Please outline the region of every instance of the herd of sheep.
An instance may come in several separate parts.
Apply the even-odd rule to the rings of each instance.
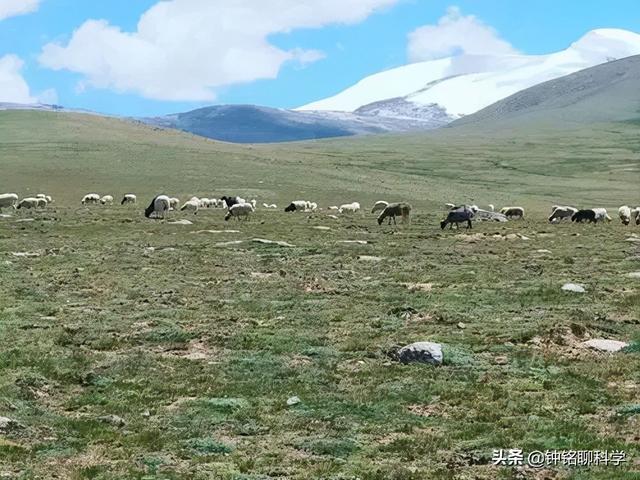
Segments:
[[[200,209],[219,208],[226,210],[225,220],[247,218],[257,209],[257,201],[253,199],[248,201],[238,196],[224,196],[220,198],[205,198],[193,197],[181,204],[178,198],[165,195],[157,195],[145,210],[145,217],[150,218],[165,218],[168,212],[176,210],[191,212],[196,215]],[[472,221],[495,221],[504,222],[510,219],[524,219],[525,209],[518,206],[508,206],[496,211],[494,205],[489,205],[487,209],[482,209],[475,205],[458,205],[447,203],[448,214],[440,224],[442,230],[447,226],[466,224],[467,228],[472,228]],[[594,223],[612,220],[605,208],[578,209],[570,206],[553,205],[548,220],[551,224],[569,220],[579,223],[585,222]],[[51,196],[41,193],[33,197],[27,197],[20,200],[17,194],[13,193],[0,194],[0,213],[3,208],[22,209],[32,209],[45,208],[54,201]],[[409,222],[412,208],[407,202],[390,203],[383,201],[376,201],[371,209],[371,213],[380,212],[377,219],[379,225],[387,218],[389,223],[396,222],[396,217],[401,217],[403,223]],[[316,212],[322,210],[317,203],[305,200],[294,200],[285,207],[284,212]],[[631,208],[625,205],[618,209],[619,220],[625,225],[633,223],[640,226],[640,207]],[[115,198],[111,195],[100,195],[92,192],[83,196],[81,205],[113,205]],[[360,203],[353,202],[336,206],[328,206],[327,211],[340,213],[358,213],[361,208]],[[137,196],[130,192],[122,196],[121,205],[137,204]],[[278,205],[262,203],[264,209],[277,209]]]

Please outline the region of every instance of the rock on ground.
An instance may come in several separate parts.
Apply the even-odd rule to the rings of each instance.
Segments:
[[[586,291],[583,285],[576,284],[572,283],[567,283],[562,286],[562,290],[565,291],[573,292],[578,293],[585,293]]]
[[[437,343],[424,341],[414,343],[401,348],[397,353],[397,360],[404,364],[413,362],[422,363],[426,363],[436,365],[441,365],[443,361],[442,345]]]
[[[621,341],[606,339],[592,339],[581,343],[584,345],[595,350],[606,352],[614,353],[628,346],[628,343]]]

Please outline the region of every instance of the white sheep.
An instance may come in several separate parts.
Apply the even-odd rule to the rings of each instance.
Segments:
[[[384,210],[389,204],[388,202],[380,200],[381,201],[376,201],[371,210],[371,213],[373,213]]]
[[[13,208],[15,211],[18,201],[18,195],[14,193],[6,193],[0,195],[0,212],[4,208]]]
[[[623,206],[619,207],[618,212],[619,217],[621,221],[624,225],[628,225],[631,221],[631,208],[625,205],[626,206]]]
[[[360,209],[360,204],[357,202],[353,202],[349,204],[344,204],[339,207],[339,213],[357,213]]]
[[[82,198],[81,202],[83,205],[94,204],[98,204],[100,201],[101,196],[95,193],[89,193],[91,194],[87,194]]]
[[[24,209],[29,209],[33,208],[34,209],[38,207],[38,199],[33,197],[28,197],[23,199],[18,203],[17,208],[17,209],[26,208]]]
[[[105,195],[100,198],[100,203],[103,205],[112,205],[114,200],[113,196],[109,195]]]
[[[162,218],[164,219],[167,213],[170,209],[170,198],[166,195],[158,195],[153,199],[149,205],[145,210],[145,217],[150,218],[153,213],[156,218]]]
[[[137,196],[134,194],[125,194],[121,202],[121,205],[128,204],[136,204],[137,202]]]
[[[593,208],[592,210],[594,211],[595,215],[595,222],[601,221],[605,221],[609,222],[613,219],[609,216],[606,209],[604,208]]]
[[[308,202],[303,200],[295,200],[290,203],[284,210],[286,212],[306,211],[307,210]]]
[[[518,218],[523,219],[525,214],[525,211],[523,207],[511,206],[509,207],[503,207],[500,211],[500,213],[504,214],[506,217],[511,218],[515,217]],[[473,210],[473,206],[469,207]]]
[[[193,199],[184,203],[180,209],[180,211],[191,211],[195,214],[194,215],[198,212],[200,204],[200,200],[193,200]]]
[[[558,206],[556,205],[548,219],[549,222],[553,223],[561,221],[565,219],[570,219],[579,209],[569,206]]]
[[[227,213],[224,218],[225,221],[228,221],[231,217],[235,217],[238,221],[242,216],[247,220],[249,219],[249,215],[255,211],[254,206],[250,203],[237,203],[239,204],[232,205],[229,209]]]
[[[178,210],[180,207],[180,200],[176,197],[170,197],[170,210]]]

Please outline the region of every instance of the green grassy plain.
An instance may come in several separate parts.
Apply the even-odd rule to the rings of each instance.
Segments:
[[[233,146],[99,117],[15,112],[0,114],[0,189],[26,195],[44,191],[58,200],[44,211],[24,212],[0,220],[0,414],[18,422],[0,432],[0,475],[18,479],[460,479],[634,479],[640,467],[640,335],[640,281],[626,275],[640,269],[640,242],[628,241],[640,226],[546,224],[550,203],[606,206],[614,216],[618,204],[638,202],[639,142],[637,126],[620,124],[589,130],[492,137],[456,136],[453,130],[427,136],[379,137],[270,146]],[[379,227],[370,213],[341,218],[260,210],[247,222],[224,222],[221,209],[172,217],[193,220],[192,226],[143,219],[141,209],[152,195],[162,191],[181,197],[230,193],[281,205],[297,197],[315,200],[324,206],[357,200],[365,206],[379,198],[408,200],[416,211],[411,226]],[[626,450],[629,463],[620,467],[529,470],[493,467],[490,460],[493,448]],[[446,201],[525,205],[528,219],[501,224],[476,224],[472,231],[438,229]],[[399,365],[385,355],[392,347],[422,340],[444,343],[444,366]],[[138,207],[81,207],[78,200],[89,191],[118,196],[130,190],[140,195]],[[581,348],[580,341],[600,337],[631,341],[631,349],[612,356]],[[585,295],[560,291],[565,281],[585,284]],[[289,247],[255,242],[256,238],[289,242]],[[107,415],[118,415],[125,423],[104,421]],[[291,396],[299,396],[300,404],[286,405]]]

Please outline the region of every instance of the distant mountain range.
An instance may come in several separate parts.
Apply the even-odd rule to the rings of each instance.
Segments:
[[[367,77],[335,96],[299,107],[299,111],[355,111],[363,105],[400,98],[406,100],[406,105],[437,105],[452,117],[457,118],[470,114],[526,88],[588,68],[614,60],[640,54],[640,35],[630,31],[615,29],[600,29],[589,32],[565,50],[547,55],[462,55],[411,64],[389,70]]]
[[[599,29],[588,33],[564,51],[546,55],[511,55],[497,56],[463,55],[411,64],[369,76],[337,95],[291,110],[249,105],[222,105],[206,107],[183,113],[134,119],[154,126],[176,129],[217,140],[239,143],[262,143],[294,141],[355,135],[432,130],[448,125],[457,126],[474,124],[487,127],[517,119],[521,121],[604,121],[639,117],[640,75],[638,68],[640,49],[640,35],[625,30]],[[71,110],[55,105],[30,105],[0,104],[0,109],[23,109],[91,113],[83,110]]]
[[[146,123],[167,128],[173,128],[214,139],[238,143],[263,143],[293,141],[366,134],[428,130],[441,127],[451,122],[452,118],[436,106],[425,107],[417,105],[406,106],[404,100],[400,99],[394,101],[366,106],[354,112],[303,112],[250,105],[225,105],[206,107],[184,113],[138,119]],[[394,108],[402,113],[394,116]]]
[[[469,125],[479,129],[502,128],[510,129],[527,125],[542,124],[556,128],[564,125],[633,120],[640,118],[640,54],[600,65],[531,87],[497,102],[473,114],[459,119],[449,125],[453,127]]]

